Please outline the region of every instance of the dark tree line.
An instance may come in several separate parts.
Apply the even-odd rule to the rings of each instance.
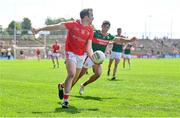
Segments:
[[[5,34],[13,35],[15,30],[16,30],[16,33],[21,35],[25,35],[29,34],[29,30],[30,31],[32,27],[31,20],[28,18],[23,18],[23,21],[22,22],[18,22],[14,21],[14,20],[9,23],[8,28],[7,28],[3,30],[1,24],[0,27],[1,25],[0,29],[0,33]],[[62,18],[53,19],[49,17],[45,20],[45,24],[47,25],[51,25],[56,24],[62,22],[73,20],[73,18],[68,19]],[[65,31],[58,31],[54,32],[50,32],[51,35],[64,34],[67,32]]]

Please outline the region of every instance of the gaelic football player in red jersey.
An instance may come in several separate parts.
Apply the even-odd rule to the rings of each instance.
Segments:
[[[39,48],[36,49],[36,54],[38,61],[39,61],[41,57],[41,53]]]
[[[62,46],[58,43],[57,39],[54,44],[52,46],[52,56],[53,68],[55,68],[56,67],[55,60],[56,58],[57,67],[58,69],[59,67],[59,61],[58,60],[61,47]]]
[[[60,83],[58,87],[59,89],[59,93],[62,93],[63,87],[64,89],[64,94],[63,96],[64,100],[62,104],[62,108],[68,108],[69,106],[68,98],[69,98],[72,82],[74,79],[78,77],[81,71],[86,55],[87,54],[92,60],[92,55],[93,53],[91,49],[92,44],[93,32],[93,28],[91,24],[94,18],[93,17],[93,10],[91,9],[83,9],[80,13],[80,20],[72,21],[62,22],[58,24],[52,25],[37,29],[33,29],[33,33],[37,33],[40,31],[49,30],[47,31],[54,30],[58,30],[67,29],[68,31],[65,47],[66,55],[66,60],[67,76],[65,80],[63,85],[61,84]]]

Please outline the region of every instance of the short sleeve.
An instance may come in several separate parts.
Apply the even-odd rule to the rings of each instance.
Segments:
[[[90,36],[89,40],[93,40],[94,36],[93,28],[90,28]]]
[[[67,21],[69,22],[65,22],[64,24],[67,29],[72,29],[74,27],[75,23],[75,21]]]
[[[115,39],[115,36],[110,34],[110,39],[113,40]]]

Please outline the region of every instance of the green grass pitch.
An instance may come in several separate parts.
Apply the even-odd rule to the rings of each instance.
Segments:
[[[122,61],[119,65],[117,75],[117,80],[112,81],[106,75],[108,63],[107,59],[103,64],[103,73],[100,79],[86,87],[83,95],[79,95],[79,86],[84,81],[92,74],[92,70],[89,68],[89,74],[84,76],[74,87],[71,92],[69,109],[62,109],[60,105],[62,101],[58,99],[57,90],[57,84],[65,79],[66,73],[65,65],[63,60],[60,61],[60,68],[56,69],[52,69],[52,65],[51,60],[43,60],[39,61],[35,60],[22,60],[0,61],[0,117],[8,116],[9,117],[26,117],[24,116],[33,117],[107,117],[119,117],[123,116],[128,117],[132,116],[137,117],[141,116],[146,117],[148,116],[153,117],[157,116],[158,117],[180,117],[180,59],[132,59],[132,68],[130,69],[122,70]]]

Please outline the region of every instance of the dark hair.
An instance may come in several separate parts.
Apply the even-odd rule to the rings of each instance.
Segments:
[[[90,9],[92,8],[86,8],[88,9],[83,9],[80,13],[80,17],[82,20],[85,16],[89,16],[89,12],[94,10]]]
[[[110,27],[110,22],[106,20],[104,21],[103,21],[102,25],[109,25]]]
[[[121,28],[117,28],[117,30],[123,30]]]

